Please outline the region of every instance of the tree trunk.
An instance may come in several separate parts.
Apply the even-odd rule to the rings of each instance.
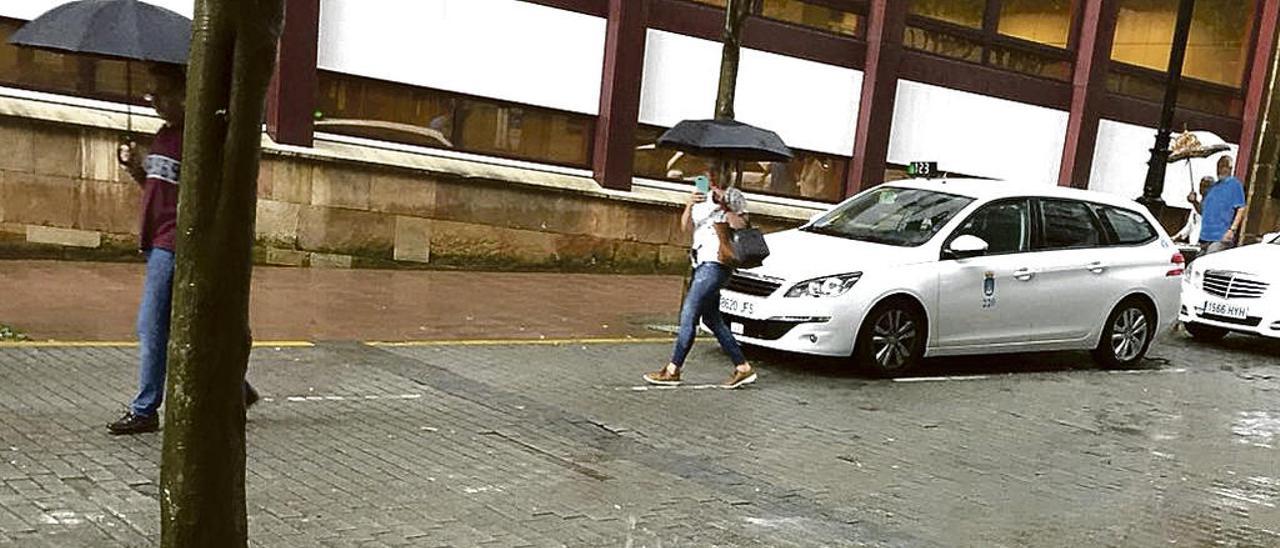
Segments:
[[[722,56],[715,111],[715,119],[735,119],[734,107],[741,45],[742,28],[750,11],[751,0],[727,0],[725,24],[722,35]]]
[[[189,68],[178,232],[161,481],[162,547],[243,547],[248,543],[245,497],[245,416],[243,385],[251,343],[248,314],[262,121],[282,23],[283,0],[197,0]]]
[[[754,0],[728,0],[726,8],[726,17],[722,37],[722,56],[715,109],[715,119],[731,120],[735,118],[735,109],[736,87],[740,56],[742,27],[751,11],[750,7]],[[729,162],[719,161],[716,166],[718,183],[726,187],[735,187],[741,176],[735,176],[733,167]]]

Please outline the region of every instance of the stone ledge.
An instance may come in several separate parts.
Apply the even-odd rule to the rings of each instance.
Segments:
[[[94,249],[100,247],[102,243],[102,236],[100,232],[32,225],[27,225],[26,230],[26,238],[28,243],[47,244]]]
[[[343,255],[320,253],[310,253],[310,266],[316,268],[325,268],[348,269],[352,267],[353,257],[348,255]]]

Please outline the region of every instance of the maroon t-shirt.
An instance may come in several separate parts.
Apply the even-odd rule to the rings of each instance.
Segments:
[[[148,155],[143,162],[146,178],[142,186],[140,248],[145,251],[155,247],[171,251],[175,250],[175,240],[182,145],[182,128],[166,125],[156,134]]]

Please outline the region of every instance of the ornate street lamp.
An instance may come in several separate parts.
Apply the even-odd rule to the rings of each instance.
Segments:
[[[1169,148],[1173,118],[1175,110],[1194,7],[1195,0],[1180,0],[1176,26],[1174,33],[1169,61],[1163,108],[1159,127],[1149,163],[1149,168],[1142,195],[1138,201],[1147,207],[1158,218],[1164,207],[1163,195],[1166,167],[1170,153]]]

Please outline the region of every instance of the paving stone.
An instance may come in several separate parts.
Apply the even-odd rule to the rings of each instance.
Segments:
[[[1280,491],[1273,447],[1280,437],[1274,399],[1280,388],[1280,345],[1232,337],[1212,348],[1168,336],[1147,370],[1117,373],[1096,370],[1083,354],[941,360],[921,375],[959,374],[972,380],[904,383],[864,379],[825,361],[752,352],[762,372],[760,385],[742,391],[635,390],[639,373],[665,358],[666,345],[457,345],[386,349],[347,344],[253,351],[250,374],[267,399],[249,413],[247,486],[253,546],[832,546],[1057,546],[1278,545]],[[158,533],[159,435],[111,438],[101,430],[133,387],[136,349],[0,348],[0,546],[154,546]],[[715,382],[729,366],[719,350],[699,342],[686,372],[691,382]]]

